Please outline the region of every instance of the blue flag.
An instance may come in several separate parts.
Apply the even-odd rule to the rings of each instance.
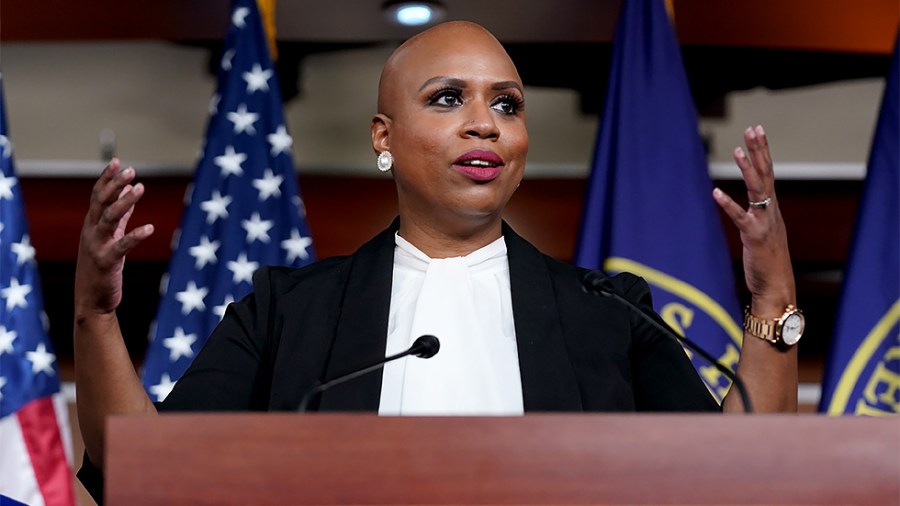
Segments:
[[[899,36],[887,82],[868,163],[868,169],[856,222],[855,236],[847,267],[829,360],[825,373],[820,411],[832,414],[850,414],[871,415],[900,413],[900,272],[900,145],[900,38]]]
[[[55,355],[47,331],[39,276],[24,210],[22,196],[14,167],[11,142],[8,133],[2,83],[0,78],[0,503],[16,501],[28,504],[74,504],[72,481],[67,455],[70,443],[65,402],[60,393],[60,384]]]
[[[162,284],[162,298],[144,366],[143,382],[152,400],[164,400],[223,316],[226,305],[250,293],[253,272],[262,265],[284,265],[301,266],[314,261],[312,242],[304,216],[292,160],[292,141],[287,132],[279,88],[256,0],[237,0],[232,3],[232,13],[218,75],[217,92],[210,104],[210,118],[204,147],[184,214],[167,275]]]
[[[614,42],[610,80],[585,203],[575,261],[584,267],[612,272],[628,271],[644,277],[652,288],[655,310],[677,331],[683,333],[733,369],[736,364],[743,332],[737,323],[740,313],[722,224],[711,194],[713,188],[698,128],[698,122],[683,65],[679,46],[662,0],[631,0],[623,2]],[[698,356],[691,359],[714,395],[721,401],[731,382]]]

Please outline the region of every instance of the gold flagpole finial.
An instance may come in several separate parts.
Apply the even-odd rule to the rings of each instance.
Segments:
[[[266,33],[271,57],[274,63],[277,59],[276,33],[275,18],[275,4],[276,0],[257,0],[263,26]]]
[[[664,0],[665,5],[670,19],[670,21],[673,25],[674,27],[675,21],[674,0]]]

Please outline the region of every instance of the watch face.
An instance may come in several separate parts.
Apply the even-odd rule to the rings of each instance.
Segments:
[[[794,345],[799,341],[804,329],[804,321],[802,315],[796,312],[789,315],[783,322],[781,333],[781,338],[784,343],[788,345]]]

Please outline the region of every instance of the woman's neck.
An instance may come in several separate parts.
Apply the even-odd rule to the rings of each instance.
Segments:
[[[452,223],[440,223],[436,224],[430,220],[424,220],[401,216],[399,231],[399,235],[431,258],[447,258],[465,256],[497,240],[502,234],[501,220],[499,218],[488,220],[456,220]]]

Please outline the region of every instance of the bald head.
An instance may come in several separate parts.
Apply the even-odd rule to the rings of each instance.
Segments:
[[[397,101],[402,99],[401,83],[416,66],[420,67],[426,61],[433,62],[444,54],[452,54],[458,57],[473,51],[498,53],[515,73],[515,67],[502,45],[488,30],[475,23],[464,21],[451,21],[434,26],[410,38],[394,51],[385,63],[379,83],[377,104],[378,112],[390,116]],[[519,80],[517,72],[515,79]]]

